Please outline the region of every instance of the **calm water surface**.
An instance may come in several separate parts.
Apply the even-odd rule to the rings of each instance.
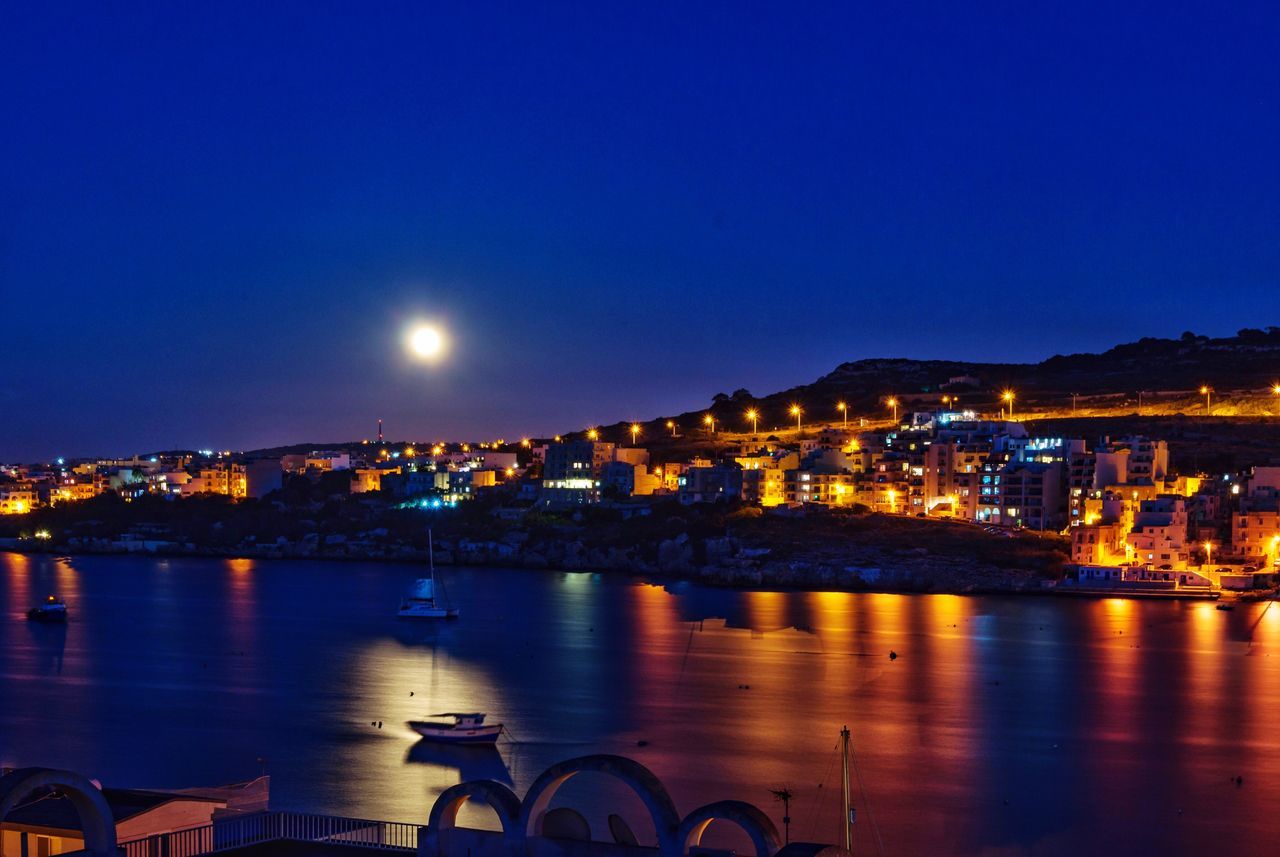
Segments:
[[[1225,613],[1208,604],[1059,599],[717,591],[684,585],[663,588],[610,577],[489,569],[446,570],[449,594],[463,610],[460,621],[430,625],[397,622],[393,607],[420,571],[412,566],[90,557],[67,560],[0,554],[0,763],[67,766],[116,785],[178,787],[252,778],[265,758],[276,807],[422,822],[435,795],[461,779],[489,777],[510,781],[520,794],[547,764],[577,755],[606,751],[633,756],[663,778],[682,813],[717,798],[747,799],[782,819],[767,789],[786,784],[794,791],[792,838],[837,841],[840,765],[834,751],[842,723],[851,726],[862,788],[856,788],[858,853],[873,854],[873,817],[889,854],[1273,854],[1280,835],[1280,610],[1249,604]],[[490,753],[439,750],[418,743],[403,722],[431,712],[475,709],[507,724],[515,740]],[[639,803],[595,776],[571,780],[560,794],[590,806],[597,836],[614,801],[645,839]],[[28,624],[20,614],[51,590],[65,596],[73,615],[66,629]],[[467,808],[462,822],[491,826],[484,809]]]

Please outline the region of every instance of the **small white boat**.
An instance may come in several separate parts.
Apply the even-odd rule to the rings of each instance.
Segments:
[[[427,721],[409,721],[408,726],[425,739],[440,743],[463,744],[494,744],[504,728],[502,724],[485,725],[485,713],[442,713],[429,716],[453,718],[453,722]]]
[[[429,563],[430,577],[417,580],[412,594],[401,602],[398,612],[398,617],[416,619],[457,618],[460,610],[436,599],[436,581],[434,569],[432,536],[429,530]]]

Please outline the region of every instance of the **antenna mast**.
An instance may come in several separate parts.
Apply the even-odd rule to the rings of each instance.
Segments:
[[[851,804],[851,794],[849,770],[850,766],[849,750],[850,732],[846,724],[841,731],[842,766],[843,780],[843,794],[842,825],[844,829],[845,850],[852,854],[852,826],[854,822],[855,811]]]

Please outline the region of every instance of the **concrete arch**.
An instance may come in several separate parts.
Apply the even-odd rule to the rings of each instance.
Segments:
[[[87,778],[69,771],[33,767],[14,770],[0,778],[0,822],[24,799],[37,790],[53,787],[64,793],[72,803],[79,817],[84,837],[84,851],[97,857],[116,857],[117,838],[112,812],[100,790]]]
[[[444,857],[440,834],[455,827],[458,814],[463,804],[472,799],[487,803],[498,815],[508,852],[513,854],[518,852],[523,836],[520,820],[521,804],[515,794],[504,784],[491,780],[477,780],[457,784],[443,791],[432,806],[425,835],[426,839],[423,855]]]
[[[588,772],[608,775],[624,783],[638,796],[649,812],[658,836],[659,853],[665,857],[675,857],[681,853],[677,832],[679,816],[672,799],[659,779],[645,767],[636,761],[616,755],[601,754],[576,758],[553,765],[541,774],[530,787],[522,804],[520,816],[520,831],[525,837],[540,836],[542,818],[559,788],[569,779],[579,773]]]
[[[739,800],[724,800],[702,806],[694,810],[682,821],[678,830],[678,838],[681,854],[687,853],[688,849],[700,844],[702,835],[712,822],[718,820],[732,822],[742,829],[751,839],[758,857],[774,857],[780,846],[780,837],[771,819],[754,805]]]

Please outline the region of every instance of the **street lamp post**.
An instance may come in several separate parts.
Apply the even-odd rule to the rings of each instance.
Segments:
[[[641,425],[633,423],[630,427],[630,434],[631,432],[633,446],[635,446],[639,434],[641,430]]]
[[[898,400],[894,397],[887,398],[886,404],[892,409],[893,419],[895,423],[898,421]]]
[[[1014,407],[1013,405],[1015,396],[1013,391],[1008,389],[1003,392],[1001,398],[1008,404],[1008,416],[1009,420],[1014,420]]]
[[[802,410],[798,404],[793,404],[790,408],[790,414],[796,417],[797,425],[797,433],[799,434],[802,429],[802,425],[801,420]]]
[[[752,408],[746,412],[746,417],[752,422],[752,434],[754,435],[758,433],[758,420],[759,414],[756,409]]]
[[[708,426],[710,434],[714,437],[715,429],[715,421],[714,417],[710,412],[704,416],[704,423]]]
[[[666,427],[670,430],[672,438],[676,437],[676,423],[672,420],[666,420]]]
[[[842,401],[837,404],[837,408],[842,414],[842,424],[846,429],[848,424],[847,419],[847,403]]]
[[[1211,398],[1213,390],[1212,388],[1206,385],[1201,385],[1199,392],[1205,397],[1206,407],[1206,416],[1211,415]]]

